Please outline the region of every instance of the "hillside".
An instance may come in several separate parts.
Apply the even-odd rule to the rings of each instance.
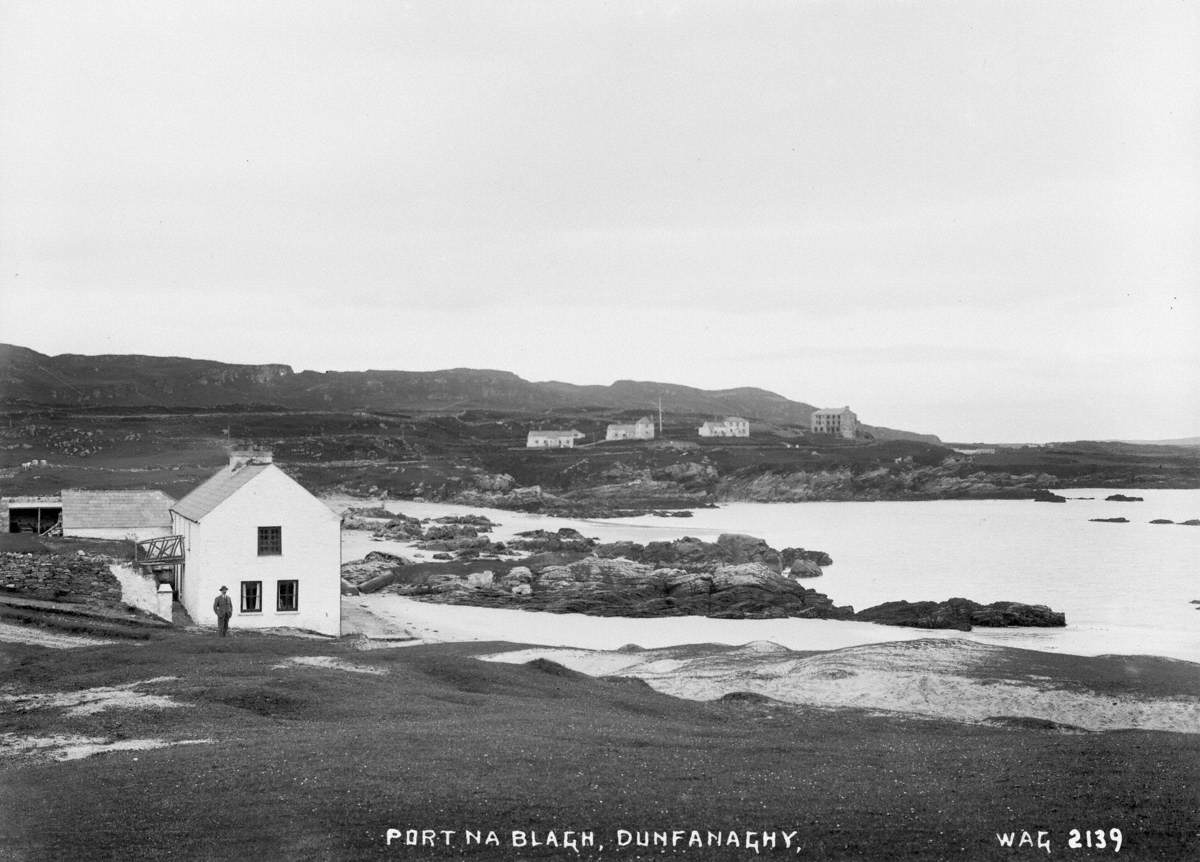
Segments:
[[[999,844],[997,833],[1043,828],[1066,859],[1196,859],[1200,736],[1150,731],[1084,732],[1017,712],[1006,703],[994,718],[971,724],[884,711],[788,704],[745,690],[759,678],[742,668],[737,691],[706,701],[670,697],[634,676],[590,677],[544,659],[517,665],[476,659],[518,646],[492,643],[436,644],[364,651],[357,644],[237,632],[227,640],[181,630],[78,649],[50,649],[11,642],[0,657],[12,706],[0,723],[7,752],[0,760],[0,855],[7,859],[98,859],[545,860],[932,859],[1010,860],[1039,858]],[[1194,697],[1196,684],[1171,662],[1143,657],[1080,659],[1010,650],[976,687],[997,698],[1019,677],[1063,695],[1092,690],[1115,700]],[[620,846],[619,831],[699,830],[700,845],[670,850]],[[1096,821],[1125,842],[1121,852],[1071,854],[1069,831]],[[880,663],[846,665],[842,654],[812,656],[824,685],[871,670],[896,684],[896,674]],[[657,665],[699,663],[711,656],[718,672],[743,649],[686,647]],[[778,847],[759,853],[709,844],[708,833],[778,837]],[[411,827],[453,831],[432,847],[387,838]],[[545,845],[549,834],[578,836],[585,830],[596,839],[578,852]],[[954,674],[937,669],[917,691],[943,692]],[[468,844],[465,829],[499,836],[493,845]],[[743,660],[753,667],[772,658],[752,653]]]
[[[483,409],[528,414],[594,410],[627,412],[630,416],[655,411],[661,398],[664,409],[672,414],[705,417],[739,415],[765,423],[806,426],[815,407],[762,389],[748,387],[713,391],[660,382],[620,380],[608,386],[528,381],[508,371],[459,368],[427,372],[372,370],[357,372],[298,372],[285,364],[241,365],[186,358],[131,355],[45,355],[21,346],[0,345],[0,396],[7,406],[49,406],[65,408],[97,408],[164,407],[168,408],[279,407],[295,410],[348,411],[358,410],[452,412]],[[936,436],[870,426],[865,429],[879,439],[911,439],[939,443]]]

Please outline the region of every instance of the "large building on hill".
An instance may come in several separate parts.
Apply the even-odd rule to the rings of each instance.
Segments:
[[[528,432],[526,446],[528,448],[573,448],[576,440],[584,437],[583,433],[575,429],[567,430],[533,430]]]
[[[707,421],[699,427],[698,432],[700,437],[750,437],[750,431],[749,422],[741,417],[728,417],[722,421]]]
[[[230,627],[255,629],[281,627],[306,629],[329,635],[340,635],[340,516],[273,464],[269,453],[234,453],[228,466],[178,501],[170,510],[174,534],[182,538],[183,565],[177,588],[180,599],[196,623],[216,625],[213,602],[222,584],[228,587],[235,611]]]
[[[608,424],[606,432],[606,440],[647,439],[653,439],[655,435],[654,421],[648,416],[643,416],[635,422],[630,424]]]
[[[847,439],[855,439],[857,435],[858,421],[856,414],[848,406],[838,409],[820,409],[813,412],[811,419],[811,430],[815,433],[829,434]]]

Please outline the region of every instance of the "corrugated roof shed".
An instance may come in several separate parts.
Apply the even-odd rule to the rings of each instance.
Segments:
[[[222,470],[193,490],[171,508],[184,517],[197,522],[249,481],[273,465],[258,463],[248,463],[233,469],[228,467]]]
[[[63,530],[148,527],[170,527],[169,511],[174,499],[162,492],[155,490],[117,490],[103,491],[68,489],[61,492]]]

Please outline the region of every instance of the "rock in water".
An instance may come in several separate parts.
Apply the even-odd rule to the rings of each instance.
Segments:
[[[1097,518],[1089,519],[1090,522],[1109,523],[1129,523],[1128,519],[1124,517],[1115,517],[1111,518]]]
[[[783,549],[780,553],[784,568],[790,566],[797,560],[804,560],[814,563],[821,568],[832,565],[833,561],[830,555],[822,551],[812,551],[801,548],[789,548]]]
[[[1038,489],[1034,491],[1033,500],[1039,502],[1066,503],[1066,498],[1057,494],[1055,494],[1045,489]]]
[[[989,627],[1027,626],[1034,627],[1057,627],[1066,625],[1065,614],[1040,605],[1031,605],[1013,602],[1000,602],[984,605],[962,598],[952,598],[943,602],[923,601],[919,602],[895,601],[872,607],[855,614],[856,620],[892,625],[934,629],[955,629],[969,632],[975,625]]]
[[[1127,502],[1139,502],[1144,501],[1142,497],[1124,495],[1117,493],[1109,496],[1105,498],[1106,501]]]

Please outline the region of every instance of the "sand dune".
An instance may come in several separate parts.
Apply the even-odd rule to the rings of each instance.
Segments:
[[[853,646],[814,655],[795,652],[779,645],[756,642],[733,648],[674,648],[639,651],[597,651],[574,649],[531,649],[487,655],[486,660],[520,663],[545,658],[586,674],[636,676],[663,693],[690,699],[711,700],[733,692],[752,692],[786,703],[825,707],[849,707],[905,713],[970,722],[1009,717],[1038,719],[1095,731],[1133,728],[1200,733],[1200,698],[1193,696],[1151,697],[1091,689],[1075,680],[1055,679],[1021,670],[998,672],[999,667],[1012,668],[1012,650],[958,639],[925,639],[914,641]]]

